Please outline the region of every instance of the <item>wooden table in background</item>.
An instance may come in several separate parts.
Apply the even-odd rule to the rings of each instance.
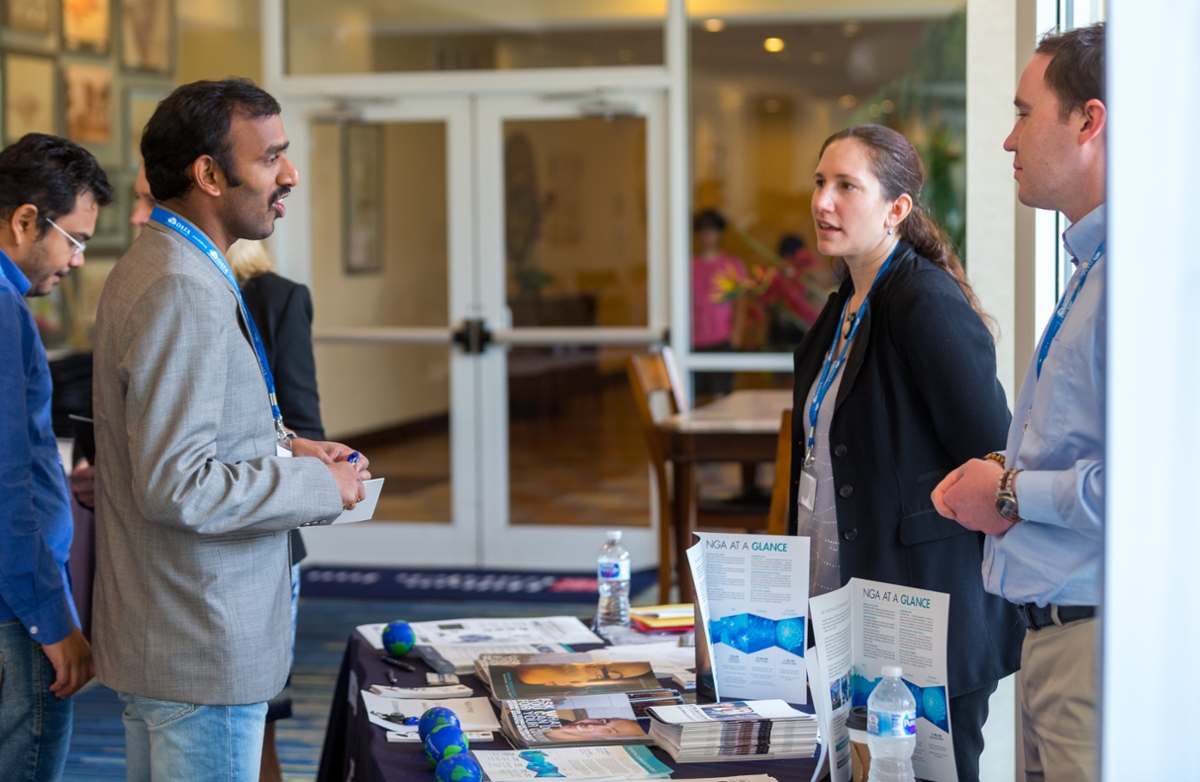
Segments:
[[[692,581],[685,551],[690,547],[696,526],[696,490],[693,467],[700,462],[772,462],[775,458],[781,417],[784,410],[792,407],[793,395],[790,390],[739,390],[708,405],[664,419],[658,426],[663,436],[665,457],[673,463],[674,481],[671,523],[675,533],[676,563],[681,602],[693,602]]]

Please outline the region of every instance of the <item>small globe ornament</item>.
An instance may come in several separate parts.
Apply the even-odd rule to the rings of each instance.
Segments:
[[[435,767],[443,760],[467,753],[469,746],[468,740],[461,728],[451,725],[441,725],[433,729],[424,741],[426,758]]]
[[[419,738],[424,742],[435,728],[448,725],[457,728],[461,728],[460,720],[451,709],[444,707],[432,707],[424,712],[418,721],[418,730]]]
[[[469,754],[457,754],[446,758],[438,763],[435,772],[436,782],[482,782],[482,770],[479,764]]]
[[[410,625],[403,621],[395,621],[388,624],[383,631],[382,636],[383,644],[388,653],[394,656],[402,656],[408,653],[413,647],[415,643],[415,635]]]

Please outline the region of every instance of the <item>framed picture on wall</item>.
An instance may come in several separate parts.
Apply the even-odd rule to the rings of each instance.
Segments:
[[[159,72],[171,71],[170,46],[171,26],[170,22],[171,0],[121,0],[122,18],[122,37],[121,50],[123,67],[132,70]]]
[[[86,144],[107,144],[113,139],[113,73],[107,65],[73,64],[64,65],[64,77],[66,92],[66,115],[67,135],[71,140]]]
[[[129,241],[129,219],[128,194],[132,189],[132,184],[128,177],[115,176],[110,173],[109,180],[114,189],[114,201],[108,206],[101,208],[98,215],[94,233],[88,243],[89,253],[93,248],[98,251],[120,254],[127,248]],[[92,264],[90,253],[86,264]]]
[[[50,0],[8,0],[7,5],[6,21],[9,28],[25,32],[44,34],[51,32],[51,13]]]
[[[383,135],[381,126],[367,123],[347,123],[342,126],[343,200],[343,259],[345,272],[349,274],[378,273],[382,271],[383,199]]]
[[[9,52],[4,55],[4,101],[3,112],[5,144],[13,143],[26,134],[32,132],[53,134],[57,132],[56,116],[57,94],[57,83],[55,62],[52,57],[21,54]]]
[[[145,127],[160,102],[169,94],[167,90],[159,88],[132,87],[127,90],[126,99],[126,112],[129,146],[127,152],[127,168],[132,171],[137,170],[141,164],[141,154],[140,149],[141,137]]]
[[[111,24],[111,0],[62,0],[62,35],[64,47],[68,50],[106,54],[109,49]]]

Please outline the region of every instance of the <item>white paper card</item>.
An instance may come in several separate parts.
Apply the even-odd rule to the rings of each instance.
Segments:
[[[345,511],[330,523],[334,525],[371,520],[385,479],[380,478],[364,481],[365,498],[357,504],[355,508]]]

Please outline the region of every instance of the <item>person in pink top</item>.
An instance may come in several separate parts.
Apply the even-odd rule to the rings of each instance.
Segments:
[[[694,231],[697,237],[698,251],[692,262],[692,328],[694,349],[709,351],[730,350],[733,342],[734,302],[719,300],[722,294],[720,280],[732,278],[740,280],[746,276],[746,269],[742,260],[723,251],[721,247],[727,220],[721,213],[713,209],[705,209],[694,217]]]

